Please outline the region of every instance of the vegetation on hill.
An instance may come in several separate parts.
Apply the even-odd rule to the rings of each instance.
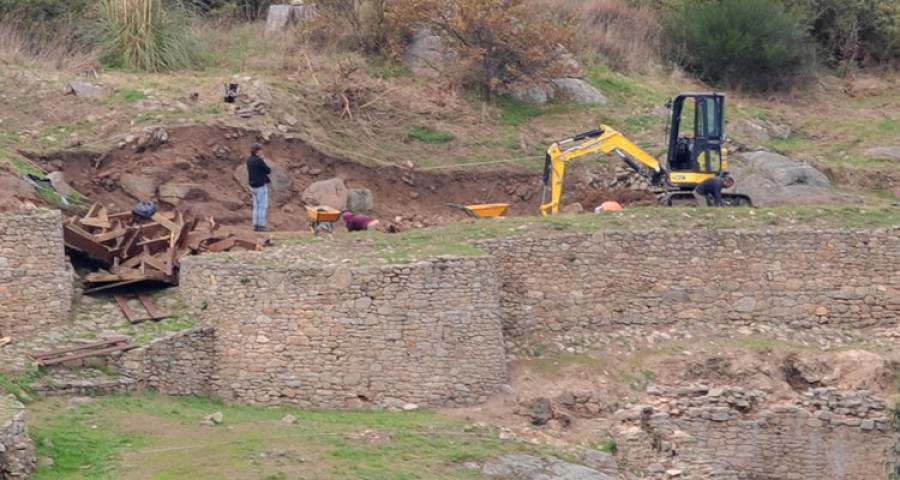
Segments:
[[[724,0],[713,4],[707,3],[690,4],[666,17],[663,30],[669,57],[688,71],[709,84],[759,91],[779,90],[795,84],[808,85],[815,72],[815,47],[804,26],[774,0]]]
[[[790,87],[793,80],[809,79],[816,67],[812,41],[822,53],[823,64],[846,71],[853,68],[894,67],[900,62],[900,5],[890,0],[800,0],[700,1],[668,0],[578,2],[573,0],[514,0],[500,3],[486,0],[428,1],[392,0],[321,0],[314,2],[320,15],[304,34],[310,41],[396,59],[414,33],[424,28],[443,35],[448,50],[454,54],[452,74],[460,87],[490,95],[506,86],[557,76],[566,65],[564,51],[576,52],[583,61],[602,57],[615,67],[633,68],[635,62],[622,53],[644,50],[666,58],[715,86],[737,86],[750,90],[767,90]],[[18,25],[39,44],[55,40],[57,45],[98,50],[107,66],[153,71],[194,67],[196,49],[191,36],[186,34],[187,11],[220,23],[224,19],[244,21],[262,17],[271,0],[104,0],[99,2],[48,0],[27,2],[0,0],[0,18]],[[80,42],[59,41],[75,36]]]

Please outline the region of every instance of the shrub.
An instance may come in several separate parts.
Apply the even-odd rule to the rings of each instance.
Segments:
[[[0,16],[6,23],[15,23],[21,31],[26,32],[40,43],[49,41],[68,28],[73,21],[82,17],[92,3],[92,0],[0,0]]]
[[[303,32],[317,46],[343,51],[347,50],[373,55],[378,55],[389,52],[403,43],[405,29],[408,25],[398,25],[399,31],[392,32],[386,21],[386,3],[391,0],[316,0],[317,16]],[[393,0],[399,2],[405,0]],[[399,55],[399,47],[396,51]]]
[[[102,50],[101,62],[110,66],[152,72],[167,71],[190,67],[196,63],[195,42],[190,32],[190,16],[181,1],[161,0],[97,0],[86,31],[86,41]]]
[[[539,82],[560,74],[567,68],[565,51],[571,43],[572,30],[567,23],[538,8],[530,8],[520,0],[426,0],[419,2],[407,2],[394,0],[386,13],[386,20],[393,26],[392,31],[400,31],[401,27],[417,24],[440,36],[452,56],[452,77],[462,88],[478,92],[488,99],[495,93],[505,93],[513,86]]]
[[[231,19],[252,21],[264,17],[268,10],[269,6],[276,2],[269,0],[190,0],[192,6],[196,8],[201,14],[207,14],[213,17],[221,19]]]
[[[900,3],[895,0],[782,0],[790,10],[800,16],[810,27],[810,31],[822,50],[824,62],[830,66],[847,68],[854,65],[869,66],[892,64],[896,65],[900,59]]]
[[[674,11],[663,20],[663,36],[669,49],[667,53],[673,61],[702,80],[713,85],[757,91],[777,90],[792,85],[802,85],[813,78],[816,66],[814,43],[798,21],[773,0],[724,0],[711,3],[689,3],[682,9]]]

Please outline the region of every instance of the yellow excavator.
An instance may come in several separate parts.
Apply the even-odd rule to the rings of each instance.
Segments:
[[[666,169],[661,162],[630,141],[618,131],[606,125],[553,143],[546,151],[540,211],[545,216],[555,214],[559,210],[566,163],[576,158],[598,151],[608,154],[613,153],[619,155],[626,164],[649,182],[662,205],[671,206],[685,203],[696,204],[692,189],[708,178],[727,174],[727,151],[722,145],[724,138],[724,93],[681,93],[666,104],[671,111],[667,135]],[[728,206],[752,206],[750,196],[728,192],[722,192],[723,203]]]

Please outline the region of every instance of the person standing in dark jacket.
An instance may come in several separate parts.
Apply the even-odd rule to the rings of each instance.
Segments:
[[[258,154],[262,149],[262,145],[256,142],[251,148],[251,154],[246,161],[248,173],[248,182],[252,192],[253,204],[253,208],[252,219],[254,231],[272,231],[266,225],[266,216],[268,201],[268,190],[267,185],[270,181],[269,176],[271,169]]]
[[[693,192],[699,206],[704,207],[709,206],[708,199],[712,195],[716,207],[724,206],[721,193],[722,188],[730,188],[734,183],[734,179],[728,176],[719,177],[717,176],[706,179],[697,186]]]

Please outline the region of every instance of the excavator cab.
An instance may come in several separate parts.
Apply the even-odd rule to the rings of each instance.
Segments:
[[[724,94],[716,93],[682,93],[668,103],[671,113],[668,135],[667,162],[670,185],[686,189],[694,187],[706,179],[719,174],[727,168],[727,152],[722,146],[724,138],[723,130],[724,118]]]

